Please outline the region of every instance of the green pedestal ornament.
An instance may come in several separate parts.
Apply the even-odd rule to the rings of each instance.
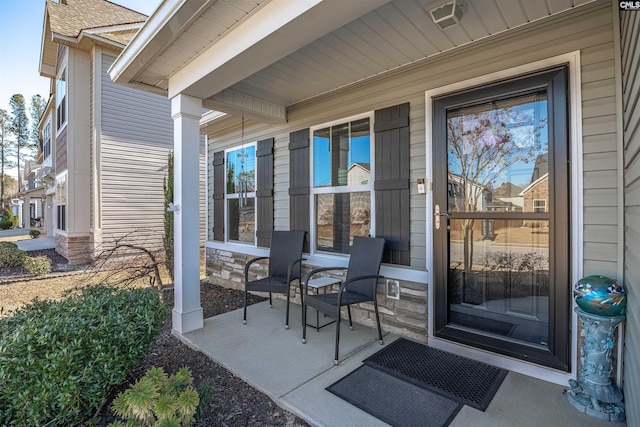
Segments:
[[[622,287],[615,280],[601,276],[587,276],[574,285],[574,296],[578,305],[575,309],[584,332],[584,339],[580,349],[582,365],[577,380],[569,380],[570,388],[566,396],[570,404],[580,411],[600,419],[610,421],[625,421],[625,414],[622,391],[612,382],[613,366],[612,351],[615,347],[615,329],[625,319],[624,312],[626,304],[626,296]]]

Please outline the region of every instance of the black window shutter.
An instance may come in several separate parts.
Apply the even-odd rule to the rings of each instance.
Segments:
[[[224,203],[225,181],[225,169],[224,164],[225,156],[224,151],[214,152],[213,169],[213,239],[216,241],[224,241]]]
[[[274,216],[273,211],[274,204],[273,189],[273,178],[274,174],[273,165],[273,156],[274,138],[258,141],[256,146],[257,180],[256,186],[257,216],[257,225],[256,229],[257,245],[261,247],[270,247],[271,241],[271,233],[273,229]]]
[[[376,220],[375,231],[377,237],[383,237],[387,240],[382,262],[401,265],[410,265],[410,247],[409,243],[410,227],[410,213],[409,200],[410,192],[409,171],[410,167],[409,162],[410,157],[409,150],[410,141],[409,118],[409,103],[403,104],[375,111],[375,179],[374,183]]]
[[[310,131],[309,128],[290,133],[289,154],[289,162],[290,174],[289,178],[290,216],[290,230],[297,230],[306,231],[305,240],[303,251],[309,253],[309,235],[311,219],[309,210],[310,196],[310,180],[309,176],[310,166],[310,153],[309,149],[310,141]]]

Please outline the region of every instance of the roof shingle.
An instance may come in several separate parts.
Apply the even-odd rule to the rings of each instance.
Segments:
[[[60,35],[70,37],[77,37],[82,30],[92,29],[117,25],[140,23],[146,21],[147,16],[111,2],[104,0],[67,0],[59,3],[52,0],[47,0],[47,11],[49,15],[51,31]]]

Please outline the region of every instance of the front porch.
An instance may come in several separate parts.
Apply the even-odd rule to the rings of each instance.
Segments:
[[[248,307],[248,324],[242,325],[242,309],[206,319],[202,329],[180,335],[173,331],[185,343],[202,352],[243,380],[266,394],[278,404],[315,426],[385,426],[386,424],[334,395],[324,389],[363,364],[363,360],[383,348],[378,344],[375,329],[356,324],[353,331],[348,330],[347,322],[343,322],[344,331],[341,331],[341,363],[335,367],[333,363],[335,328],[332,324],[317,331],[308,328],[307,344],[301,343],[301,313],[299,304],[291,304],[290,330],[283,329],[285,301],[276,297],[271,310],[267,301]],[[579,412],[567,402],[564,387],[510,371],[485,412],[466,406],[458,413],[451,426],[506,426],[523,425],[534,426],[619,427],[627,424],[602,421]],[[399,337],[394,334],[385,334],[385,347]]]

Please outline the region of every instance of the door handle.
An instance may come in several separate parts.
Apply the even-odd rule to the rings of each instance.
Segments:
[[[440,212],[440,208],[439,204],[436,204],[435,207],[434,217],[435,219],[434,221],[436,230],[440,230],[441,222],[440,217],[448,217],[451,215],[448,213],[444,212]]]

